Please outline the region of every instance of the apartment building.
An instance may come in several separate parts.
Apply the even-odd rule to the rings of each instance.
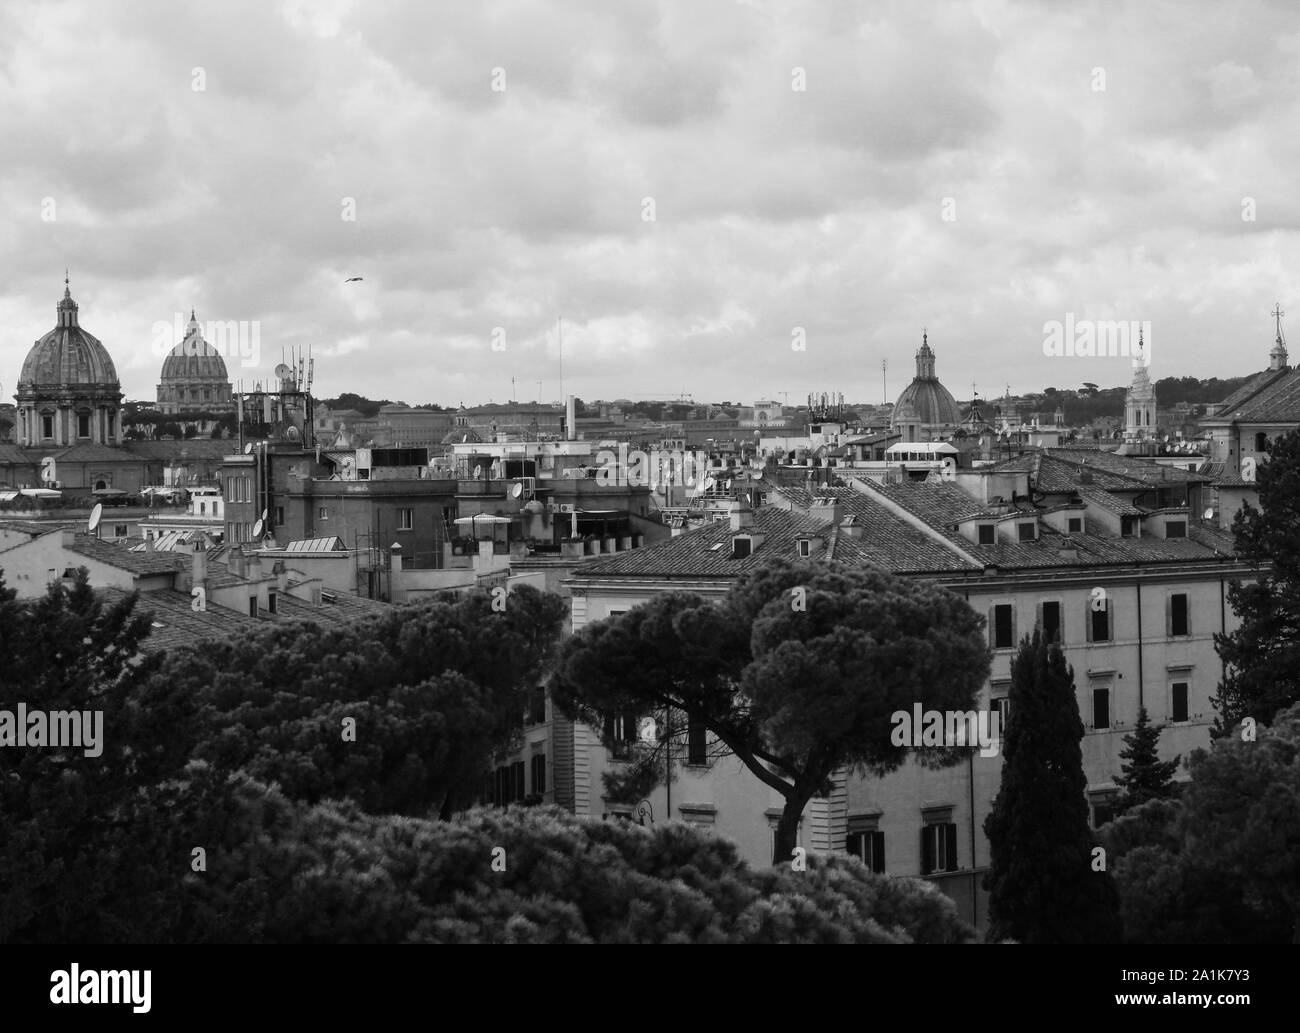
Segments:
[[[1133,728],[1141,705],[1164,727],[1160,753],[1167,758],[1209,745],[1210,697],[1222,672],[1212,634],[1234,627],[1226,602],[1227,581],[1254,573],[1234,557],[1231,536],[1196,512],[1205,479],[1131,457],[1108,457],[1063,450],[1015,460],[956,481],[853,482],[848,488],[772,487],[767,504],[646,549],[576,568],[569,580],[574,631],[676,589],[721,599],[745,570],[769,555],[788,555],[814,563],[831,558],[922,578],[959,593],[987,620],[994,667],[977,704],[1009,721],[1010,663],[1021,636],[1038,626],[1058,640],[1074,670],[1077,698],[1085,729],[1083,756],[1094,823],[1104,823],[1115,798],[1123,736]],[[979,884],[990,859],[982,828],[999,786],[1001,758],[975,755],[956,767],[933,772],[912,762],[882,780],[840,773],[830,796],[810,802],[800,832],[801,846],[822,853],[852,851],[886,874],[929,876],[950,894],[967,920],[982,923],[987,907]],[[672,818],[698,823],[734,840],[751,863],[768,864],[782,799],[734,759],[719,752],[701,730],[690,732],[672,789]],[[617,766],[635,735],[636,715],[611,715],[605,728],[594,729],[541,710],[531,741],[546,742],[552,761],[548,798],[581,814],[630,814],[632,805],[603,798],[601,774]],[[661,786],[643,803],[652,820],[664,821],[668,795]]]

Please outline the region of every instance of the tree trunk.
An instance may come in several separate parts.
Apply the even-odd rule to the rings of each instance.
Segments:
[[[799,822],[809,797],[804,795],[786,797],[782,813],[775,830],[773,856],[773,866],[791,862],[797,843]]]

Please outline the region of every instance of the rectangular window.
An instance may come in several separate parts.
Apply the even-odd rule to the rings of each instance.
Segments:
[[[1010,711],[1010,701],[1008,696],[996,696],[991,698],[990,702],[991,708],[998,716],[998,725],[1000,734],[1005,732],[1008,726],[1009,715]]]
[[[1093,727],[1097,729],[1105,729],[1110,727],[1110,688],[1095,688],[1093,692]]]
[[[546,793],[546,758],[544,754],[536,754],[531,759],[531,771],[532,793],[539,796]]]
[[[996,538],[996,530],[994,525],[990,524],[980,524],[978,527],[978,544],[985,545],[991,545],[995,544]]]
[[[1000,604],[993,607],[992,629],[993,633],[993,647],[997,649],[1014,648],[1014,613],[1013,606],[1009,604]]]
[[[847,853],[862,860],[872,872],[883,874],[885,870],[884,835],[882,831],[877,830],[849,834],[846,839],[846,849]]]
[[[1036,540],[1036,526],[1032,523],[1021,523],[1017,525],[1018,533],[1018,540],[1021,542],[1032,541]]]
[[[259,611],[257,596],[251,596],[249,599],[249,615],[254,618],[258,617]]]
[[[546,723],[546,691],[544,687],[538,686],[530,693],[528,722],[534,725]]]
[[[1187,523],[1184,521],[1166,521],[1166,538],[1170,539],[1187,537]]]
[[[49,439],[53,438],[53,416],[44,415],[41,417],[42,429],[42,438]]]
[[[78,436],[83,438],[90,437],[90,415],[87,413],[77,413],[78,429]]]
[[[1136,518],[1132,516],[1121,516],[1121,536],[1126,537],[1134,536],[1136,525]]]
[[[1185,682],[1174,682],[1171,688],[1171,720],[1175,722],[1184,722],[1189,720],[1189,685]]]
[[[747,537],[735,537],[732,543],[732,558],[747,558],[751,553],[751,539]]]
[[[1100,642],[1111,641],[1111,623],[1110,619],[1111,607],[1111,599],[1107,597],[1100,601],[1099,606],[1091,600],[1089,601],[1088,624],[1088,642]]]
[[[1184,593],[1170,595],[1170,608],[1169,612],[1170,622],[1169,632],[1171,636],[1188,636],[1189,630],[1188,595]]]
[[[953,822],[928,824],[922,828],[922,874],[927,875],[943,871],[957,871],[957,826]]]
[[[119,538],[127,537],[129,533],[129,524],[114,524],[114,537]]]
[[[1041,626],[1045,639],[1050,643],[1061,641],[1061,603],[1057,601],[1046,601],[1041,604]]]
[[[273,615],[277,613],[277,593],[274,591],[268,591],[268,613]]]
[[[800,557],[809,557],[811,550],[811,541],[804,539],[800,539],[797,543],[797,552]]]
[[[277,527],[284,525],[284,508],[281,506],[275,506],[275,523]],[[215,502],[214,504],[214,514],[215,512]]]
[[[327,507],[321,506],[318,512],[318,520],[324,521],[328,519],[328,512]]]
[[[1082,533],[1083,529],[1083,522],[1082,518],[1076,517],[1071,517],[1067,519],[1067,533]]]
[[[687,765],[707,765],[707,735],[705,725],[692,717],[688,720],[687,735]]]
[[[606,712],[604,726],[604,741],[615,759],[627,759],[631,754],[631,745],[636,739],[636,713],[630,711],[622,713]]]
[[[397,530],[412,530],[414,523],[414,510],[411,508],[399,508],[397,512],[398,519],[397,524]]]
[[[1118,794],[1111,792],[1094,794],[1091,798],[1094,829],[1113,821]]]

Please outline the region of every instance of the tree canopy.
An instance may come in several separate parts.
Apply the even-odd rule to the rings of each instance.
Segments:
[[[981,617],[957,594],[882,572],[823,562],[800,563],[782,558],[760,564],[743,577],[722,601],[715,603],[688,593],[667,593],[612,619],[584,627],[561,647],[552,695],[561,710],[600,729],[606,712],[657,713],[670,706],[706,728],[762,782],[779,792],[786,802],[774,836],[774,861],[788,861],[795,844],[799,818],[812,796],[827,791],[832,773],[845,767],[883,774],[900,766],[910,752],[891,743],[891,715],[900,710],[969,710],[991,666]],[[952,762],[960,756],[955,748],[924,751],[926,763]]]

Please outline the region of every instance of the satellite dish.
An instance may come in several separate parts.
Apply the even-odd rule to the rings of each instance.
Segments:
[[[251,454],[254,448],[254,442],[250,442],[245,445],[244,454],[246,455]]]
[[[282,363],[275,366],[274,373],[277,378],[282,380],[288,377],[292,371],[288,365]]]
[[[88,532],[94,533],[98,526],[102,517],[103,506],[102,503],[96,503],[91,512],[88,522]]]
[[[263,521],[260,519],[255,522],[252,531],[253,538],[260,538],[263,527]]]
[[[522,482],[516,482],[513,486],[511,492],[512,497],[517,498],[515,499],[521,498],[524,492],[524,487]]]
[[[261,514],[260,520],[264,522],[267,519],[268,513],[267,509],[264,509]]]
[[[1203,519],[1208,520],[1213,519],[1214,513],[1213,508],[1209,508],[1205,510],[1203,515]]]

